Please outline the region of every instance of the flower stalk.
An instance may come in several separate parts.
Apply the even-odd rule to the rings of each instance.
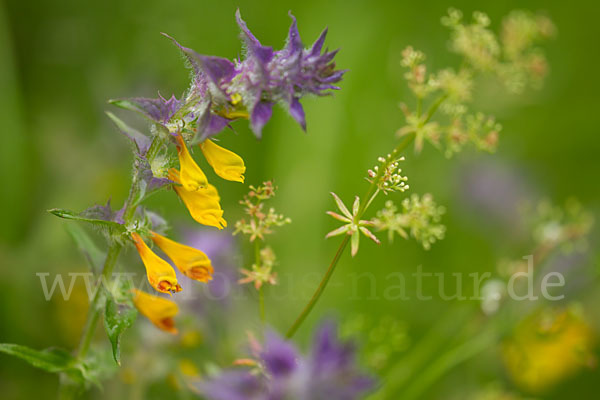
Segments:
[[[312,297],[286,333],[286,338],[292,338],[315,306],[321,296],[334,272],[341,257],[351,237],[346,234],[331,262],[329,267]],[[388,164],[397,158],[399,154],[403,151],[415,140],[416,132],[406,133],[387,159],[387,163],[378,169],[377,173],[363,198],[369,200],[361,203],[357,216],[359,221],[379,192],[377,184],[385,172]],[[447,95],[441,95],[429,108],[420,126],[422,126],[429,122],[441,104],[447,99]],[[421,104],[422,102],[419,98],[417,103]]]
[[[329,267],[312,297],[287,332],[286,336],[288,339],[292,338],[310,313],[320,298],[336,268],[339,261],[350,239],[350,235],[345,235],[332,260]],[[379,181],[387,166],[387,163],[384,168],[380,168],[368,189],[364,198],[369,200],[362,203],[357,214],[357,219],[363,218],[362,217],[378,192],[377,182]],[[392,152],[390,157],[388,157],[388,163],[395,159],[399,153],[403,151],[414,141],[416,135],[414,132],[405,135],[401,141]],[[428,112],[428,121],[444,99],[442,99],[432,105],[433,112]]]

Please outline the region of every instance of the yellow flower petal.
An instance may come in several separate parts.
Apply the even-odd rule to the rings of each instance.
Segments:
[[[244,182],[244,174],[246,170],[243,159],[235,153],[220,146],[219,146],[209,139],[207,139],[199,145],[207,161],[212,167],[217,175],[224,179],[232,181]]]
[[[180,180],[185,189],[189,191],[196,191],[207,187],[208,183],[207,178],[200,167],[196,163],[189,152],[185,143],[181,136],[177,136],[177,147],[180,164]]]
[[[196,191],[188,191],[182,186],[173,185],[173,187],[188,209],[192,217],[199,223],[204,225],[217,227],[218,229],[222,229],[228,225],[223,216],[223,211],[219,203],[220,198],[216,189],[213,185],[208,184],[206,188]],[[169,178],[176,183],[180,183],[179,172],[172,168],[169,172]]]
[[[138,311],[152,322],[156,326],[160,329],[173,334],[177,334],[178,332],[175,326],[173,318],[178,312],[178,307],[176,303],[167,299],[152,295],[136,289],[132,290],[135,294],[133,301]]]
[[[177,281],[174,269],[164,260],[158,256],[148,247],[138,233],[131,233],[134,243],[145,266],[148,280],[151,286],[158,291],[163,293],[180,292],[181,288]]]
[[[205,282],[212,280],[212,275],[214,271],[210,260],[205,253],[195,248],[178,243],[154,232],[152,232],[151,238],[154,242],[173,262],[181,272],[190,278],[198,281]]]

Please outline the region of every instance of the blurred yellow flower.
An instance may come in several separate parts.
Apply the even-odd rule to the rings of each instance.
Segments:
[[[512,337],[503,344],[502,353],[505,364],[514,382],[523,389],[531,393],[538,394],[550,389],[553,385],[574,374],[582,367],[594,363],[593,350],[595,339],[594,335],[587,323],[574,310],[545,310],[535,313],[527,318],[518,325]]]
[[[180,182],[187,191],[195,191],[206,188],[208,185],[207,177],[202,170],[196,163],[189,152],[185,143],[181,136],[177,136],[177,149],[179,157],[180,167]]]
[[[179,284],[178,285],[174,269],[164,260],[158,256],[148,247],[138,233],[131,233],[134,243],[145,266],[148,280],[151,286],[158,291],[164,293],[178,292],[182,290]]]
[[[222,229],[228,225],[223,216],[223,211],[219,203],[220,199],[216,188],[212,185],[208,184],[206,188],[196,191],[188,191],[182,186],[174,185],[173,188],[182,200],[193,218],[199,223],[204,225],[217,227],[218,229]],[[169,179],[177,184],[181,184],[180,177],[180,172],[172,168],[169,172]]]
[[[194,363],[194,362],[189,359],[183,359],[179,361],[179,368],[182,374],[188,377],[199,377],[200,373],[197,367]]]
[[[154,242],[173,262],[176,266],[183,274],[192,279],[203,282],[207,282],[212,280],[212,275],[214,271],[210,260],[205,253],[195,248],[178,243],[152,231],[151,238]]]
[[[218,145],[209,139],[207,139],[199,145],[206,159],[217,175],[224,179],[232,181],[244,182],[244,174],[246,170],[243,159],[235,153]]]
[[[174,334],[178,333],[173,318],[178,312],[178,307],[176,303],[170,300],[149,294],[133,288],[135,294],[133,301],[138,311],[152,322],[155,326],[164,331]]]

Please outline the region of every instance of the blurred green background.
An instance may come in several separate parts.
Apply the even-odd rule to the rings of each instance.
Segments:
[[[534,201],[545,196],[559,204],[572,195],[596,214],[599,208],[600,103],[598,6],[593,1],[420,1],[236,1],[20,1],[6,0],[0,4],[0,180],[3,194],[0,198],[0,342],[14,342],[40,348],[56,345],[74,348],[85,316],[85,302],[45,302],[36,272],[85,271],[84,263],[64,228],[64,222],[45,212],[55,206],[79,211],[110,198],[119,208],[127,195],[131,162],[130,148],[105,115],[108,98],[181,94],[187,87],[189,75],[176,48],[158,33],[166,32],[200,53],[233,58],[241,52],[234,12],[238,6],[250,28],[263,43],[280,48],[289,27],[288,9],[295,14],[306,46],[328,25],[327,47],[341,48],[336,65],[349,70],[334,97],[304,99],[309,131],[305,135],[284,110],[278,109],[258,142],[243,121],[234,123],[235,132],[221,135],[223,144],[244,157],[247,167],[246,182],[253,185],[272,178],[280,189],[274,203],[278,210],[294,221],[270,240],[278,256],[282,285],[267,293],[268,320],[276,329],[285,330],[313,290],[339,243],[322,237],[337,225],[324,212],[334,207],[329,191],[334,191],[347,201],[365,190],[364,172],[393,147],[395,132],[404,122],[397,103],[412,100],[399,67],[401,49],[410,44],[426,53],[431,70],[457,64],[459,58],[448,51],[448,32],[439,22],[450,5],[463,10],[468,17],[475,9],[488,13],[496,29],[502,17],[515,8],[544,12],[553,19],[559,34],[545,46],[551,70],[544,89],[517,96],[484,91],[475,107],[494,114],[504,127],[495,156],[467,151],[449,161],[429,145],[418,157],[409,152],[403,170],[409,177],[412,192],[433,194],[446,208],[447,237],[426,253],[415,241],[398,241],[378,247],[364,239],[358,258],[344,256],[330,288],[297,337],[303,344],[322,315],[336,313],[344,323],[362,314],[373,320],[390,316],[406,327],[407,349],[454,306],[438,299],[426,302],[382,300],[386,274],[397,270],[409,275],[419,264],[427,271],[493,271],[499,258],[519,259],[532,249],[519,247],[512,220],[482,212],[465,202],[465,181],[472,171],[490,170],[515,180]],[[485,357],[471,359],[430,386],[423,398],[464,398],[492,381],[515,391],[493,348]],[[4,399],[54,398],[57,378],[0,354],[0,397]],[[548,394],[548,398],[594,398],[600,389],[598,369],[588,369]],[[179,231],[196,227],[172,192],[156,195],[150,202]],[[585,289],[567,298],[581,303],[589,323],[600,330],[599,283],[590,279]],[[220,187],[227,220],[231,223],[241,214],[237,202],[246,190],[242,185],[225,182]],[[376,283],[364,278],[354,285],[352,275],[363,270],[374,273]],[[592,253],[584,261],[598,272],[598,253],[592,240]],[[355,332],[361,342],[369,341],[369,328]],[[124,260],[140,263],[129,251]]]

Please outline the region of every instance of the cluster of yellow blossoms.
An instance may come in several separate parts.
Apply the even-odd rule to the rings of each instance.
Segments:
[[[222,229],[227,226],[223,214],[217,189],[209,183],[207,177],[192,157],[183,138],[178,134],[176,141],[180,170],[173,168],[169,170],[169,179],[174,182],[173,188],[188,209],[193,219],[201,224]],[[212,280],[213,269],[211,261],[205,253],[195,248],[178,243],[154,232],[150,232],[149,238],[168,256],[181,273],[193,280],[204,282]],[[132,233],[131,236],[144,265],[149,283],[156,290],[162,293],[171,293],[181,291],[175,272],[169,263],[154,253],[138,233]],[[170,300],[134,289],[134,303],[140,313],[145,316],[160,329],[172,333],[177,333],[173,318],[178,312],[177,304]],[[204,156],[217,175],[226,180],[243,182],[246,168],[241,157],[208,139],[199,145]]]

